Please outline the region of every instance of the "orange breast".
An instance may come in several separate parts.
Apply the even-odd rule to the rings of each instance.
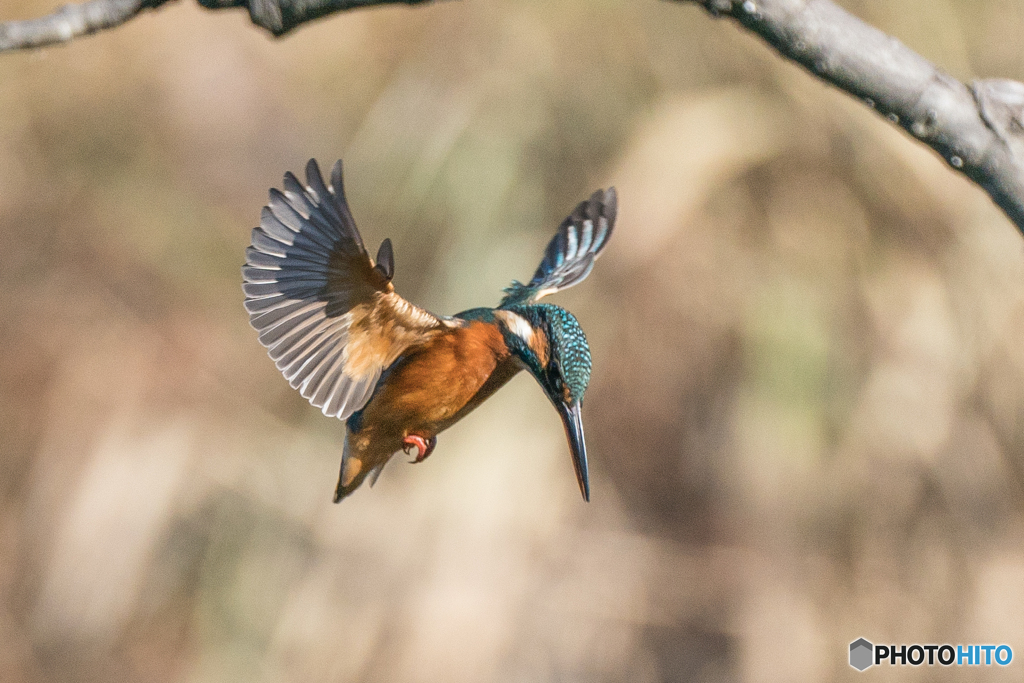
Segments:
[[[466,327],[453,329],[434,338],[412,355],[402,360],[392,371],[382,388],[366,408],[363,415],[363,427],[378,432],[378,438],[397,435],[399,442],[407,433],[416,433],[429,438],[446,428],[465,415],[512,377],[518,370],[497,327],[475,320]]]

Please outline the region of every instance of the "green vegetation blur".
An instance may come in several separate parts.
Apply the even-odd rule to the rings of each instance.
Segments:
[[[185,0],[66,46],[0,58],[0,681],[20,682],[297,682],[842,681],[862,676],[846,664],[849,641],[1024,644],[1024,241],[984,193],[868,108],[783,61],[758,39],[689,5],[651,0],[466,0],[337,14],[272,41],[239,11],[208,12]],[[595,373],[584,405],[594,502],[582,504],[558,418],[530,377],[521,376],[440,439],[434,456],[413,467],[397,456],[376,485],[332,505],[344,431],[289,388],[250,329],[242,305],[239,266],[268,189],[311,158],[345,160],[348,197],[371,252],[385,236],[394,240],[398,291],[438,314],[496,303],[509,280],[529,278],[561,217],[596,188],[617,185],[621,206],[614,240],[586,283],[555,298],[579,317],[592,345]],[[1024,3],[1005,0],[850,0],[845,6],[962,78],[1024,78]],[[0,5],[0,21],[44,15],[57,3],[34,0]],[[958,671],[920,668],[914,680],[954,680]]]

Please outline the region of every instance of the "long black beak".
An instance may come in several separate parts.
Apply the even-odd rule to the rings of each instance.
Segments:
[[[581,402],[571,406],[561,402],[557,402],[556,407],[563,421],[572,457],[575,471],[582,495],[585,501],[589,502],[589,487],[588,468],[585,442],[581,414]]]

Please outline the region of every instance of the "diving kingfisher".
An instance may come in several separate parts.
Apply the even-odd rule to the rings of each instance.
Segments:
[[[245,305],[260,341],[292,387],[327,416],[345,421],[347,430],[334,502],[340,502],[370,477],[371,486],[396,451],[415,452],[414,463],[422,462],[434,451],[438,434],[459,421],[524,368],[534,376],[562,418],[581,494],[589,502],[589,478],[581,409],[591,372],[591,354],[577,318],[563,308],[537,301],[585,280],[611,235],[616,217],[616,189],[600,190],[578,205],[561,224],[532,279],[526,285],[514,280],[496,308],[476,308],[451,316],[437,316],[406,301],[393,288],[394,260],[391,239],[384,239],[374,260],[369,256],[345,199],[340,159],[333,167],[330,187],[325,184],[315,159],[307,163],[305,186],[290,172],[284,175],[283,190],[271,189],[242,268]]]

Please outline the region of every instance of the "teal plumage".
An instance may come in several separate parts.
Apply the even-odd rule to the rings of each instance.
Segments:
[[[560,362],[561,370],[574,401],[581,401],[590,380],[592,362],[590,350],[584,333],[576,318],[569,311],[550,304],[539,304],[546,309],[552,332],[551,344]]]
[[[551,359],[548,364],[558,370],[562,382],[569,388],[572,399],[577,402],[582,400],[590,379],[592,361],[589,347],[584,333],[578,321],[572,313],[556,305],[543,303],[521,306],[509,306],[504,309],[519,314],[536,327],[543,330],[549,339]],[[545,371],[540,366],[534,354],[530,364],[535,375]],[[509,344],[518,348],[523,345],[522,340],[510,339]],[[528,349],[522,349],[522,353],[529,353]]]

